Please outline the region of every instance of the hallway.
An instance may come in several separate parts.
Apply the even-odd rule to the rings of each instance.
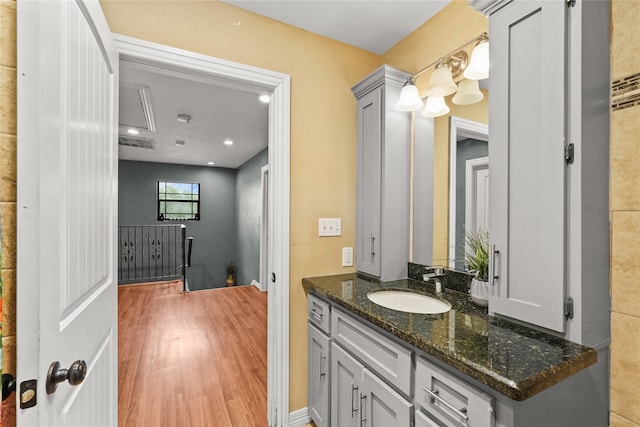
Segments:
[[[157,284],[119,286],[119,363],[119,427],[132,426],[138,427],[153,426],[179,427],[214,426],[266,426],[267,348],[267,293],[260,292],[253,286],[246,286],[198,291],[183,295],[181,282],[168,282]]]

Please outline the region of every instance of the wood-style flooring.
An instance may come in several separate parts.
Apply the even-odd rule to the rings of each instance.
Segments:
[[[267,295],[253,286],[245,286],[181,293],[181,282],[125,286],[119,287],[119,403],[119,427],[190,427],[267,426],[266,394],[267,350]]]

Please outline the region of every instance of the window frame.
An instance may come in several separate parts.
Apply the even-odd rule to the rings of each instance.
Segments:
[[[158,180],[156,183],[156,215],[157,221],[167,222],[182,221],[199,221],[201,217],[201,184],[198,182],[183,182],[163,180]],[[191,218],[165,218],[166,212],[166,202],[171,202],[184,203],[193,206],[195,203],[196,211],[194,214],[192,209]],[[186,185],[191,185],[191,193],[189,193],[192,199],[171,199],[166,197],[167,193],[166,189],[169,184]],[[161,198],[161,184],[164,184],[165,188],[164,194],[166,198]],[[161,203],[165,202],[165,212],[161,212]],[[197,193],[192,192],[195,185],[197,188]],[[197,196],[197,200],[193,200],[193,196]]]

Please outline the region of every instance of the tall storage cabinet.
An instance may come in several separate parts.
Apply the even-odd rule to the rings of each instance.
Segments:
[[[498,286],[489,310],[561,332],[565,330],[563,303],[565,295],[566,212],[565,208],[566,170],[569,166],[565,160],[565,54],[567,37],[566,12],[568,8],[563,1],[538,0],[522,2],[516,1],[491,15],[491,60],[492,66],[490,96],[490,203],[491,209],[490,240],[495,246],[494,283]],[[537,267],[532,268],[532,259]]]
[[[490,211],[491,278],[493,289],[489,304],[489,311],[567,334],[566,339],[593,346],[606,346],[609,338],[608,306],[609,235],[608,218],[609,48],[609,1],[523,0],[468,0],[471,5],[489,17],[491,69],[489,104]]]
[[[384,281],[406,278],[409,246],[409,209],[410,155],[410,113],[394,110],[401,89],[409,74],[384,64],[352,89],[357,101],[358,114],[357,119],[358,132],[357,151],[356,266],[358,271],[377,277]]]

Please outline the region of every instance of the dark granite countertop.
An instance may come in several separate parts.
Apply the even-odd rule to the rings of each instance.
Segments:
[[[428,283],[408,279],[389,282],[380,282],[354,274],[307,278],[301,281],[306,292],[312,291],[381,328],[469,376],[515,400],[524,400],[595,363],[598,355],[594,349],[565,340],[559,337],[488,315],[486,309],[475,306],[468,295],[447,289],[440,297],[433,292],[434,286]],[[384,308],[367,300],[367,293],[382,289],[397,289],[408,290],[448,301],[452,306],[451,312],[435,315],[406,313]]]

